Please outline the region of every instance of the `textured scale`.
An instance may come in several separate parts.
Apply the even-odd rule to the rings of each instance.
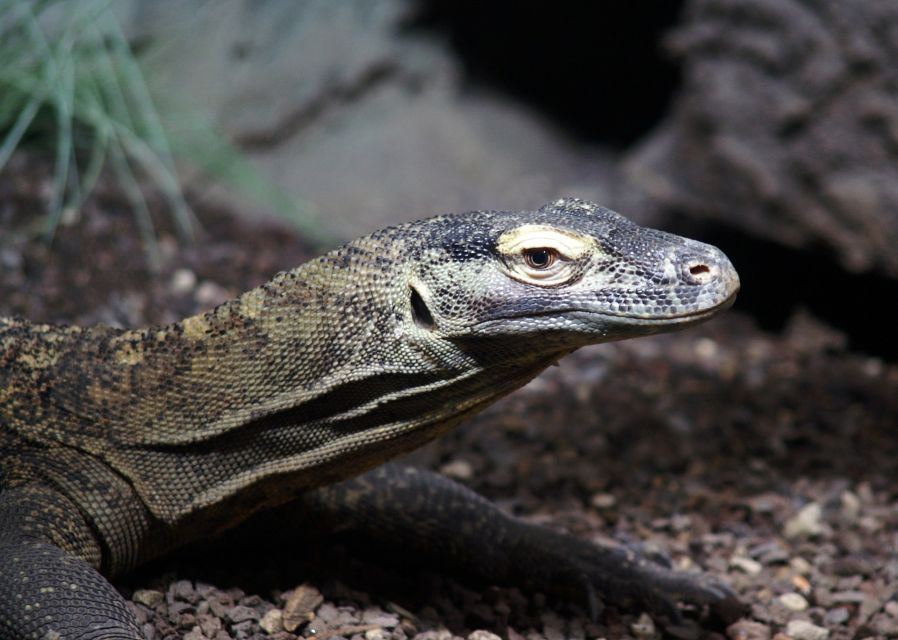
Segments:
[[[526,383],[552,362],[583,345],[676,329],[710,317],[732,304],[739,280],[726,257],[713,247],[635,225],[615,212],[569,198],[529,212],[481,212],[441,216],[380,231],[339,248],[210,311],[168,326],[129,330],[38,325],[15,319],[0,319],[0,514],[0,571],[10,562],[9,553],[45,547],[108,574],[123,571],[172,547],[243,520],[255,510],[291,500],[299,494],[358,475],[445,432],[463,418]],[[76,505],[79,518],[52,513],[35,518],[30,510],[39,503]],[[14,615],[0,577],[0,629]],[[527,260],[534,250],[553,262],[545,268]]]

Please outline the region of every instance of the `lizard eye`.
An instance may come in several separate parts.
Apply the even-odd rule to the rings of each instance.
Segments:
[[[497,251],[502,258],[502,267],[506,274],[516,280],[529,284],[545,287],[555,287],[567,284],[578,275],[577,266],[590,251],[594,255],[597,250],[595,242],[589,238],[564,229],[560,229],[547,225],[523,225],[507,231],[500,236],[496,245]]]
[[[547,248],[534,248],[523,251],[525,261],[528,267],[538,270],[542,270],[547,269],[553,265],[559,257],[558,253],[555,249]]]

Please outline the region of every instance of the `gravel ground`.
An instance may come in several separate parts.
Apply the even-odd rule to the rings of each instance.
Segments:
[[[805,314],[797,314],[782,335],[760,332],[737,308],[726,317],[686,332],[582,350],[448,436],[412,456],[414,462],[436,468],[478,490],[519,516],[587,538],[637,545],[670,558],[679,567],[724,575],[750,606],[745,617],[729,626],[700,610],[685,609],[686,624],[672,629],[644,614],[608,609],[593,623],[577,607],[533,594],[457,580],[417,565],[415,560],[342,540],[323,542],[306,539],[300,517],[263,516],[216,540],[202,542],[119,579],[117,583],[144,624],[147,638],[228,639],[263,638],[468,639],[653,638],[793,638],[797,640],[898,637],[898,437],[898,365],[846,351],[844,337]],[[0,184],[0,313],[25,315],[37,320],[137,324],[165,322],[212,305],[302,261],[309,253],[300,240],[276,225],[247,225],[226,214],[199,211],[204,228],[198,245],[181,249],[161,224],[162,269],[157,275],[148,273],[130,218],[111,195],[60,230],[51,252],[27,229],[28,215],[42,205],[24,168],[19,179]]]

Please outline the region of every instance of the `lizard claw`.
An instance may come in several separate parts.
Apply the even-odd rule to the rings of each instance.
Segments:
[[[584,600],[586,605],[589,618],[591,622],[596,623],[604,609],[604,605],[599,598],[596,589],[586,574],[581,574],[581,582],[584,594]]]
[[[634,561],[634,586],[637,592],[645,590],[643,597],[649,596],[645,604],[649,604],[653,601],[662,606],[651,607],[658,613],[666,616],[673,624],[678,624],[682,617],[676,605],[677,601],[703,606],[708,606],[712,612],[724,621],[731,622],[744,614],[745,605],[739,600],[738,596],[728,585],[718,578],[709,574],[678,571],[658,564],[648,559],[637,557]]]
[[[631,549],[593,544],[583,540],[535,527],[527,532],[517,550],[523,556],[517,565],[522,572],[522,578],[536,588],[564,596],[577,598],[585,607],[591,619],[596,620],[601,613],[604,605],[611,604],[627,608],[640,608],[674,625],[682,624],[683,618],[678,602],[708,607],[718,617],[728,623],[736,619],[744,612],[745,607],[733,590],[721,580],[707,574],[679,571],[670,567],[669,562],[659,562],[652,556],[647,557]]]

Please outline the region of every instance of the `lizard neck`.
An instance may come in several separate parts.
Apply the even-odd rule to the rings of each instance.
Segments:
[[[52,355],[45,400],[34,397],[45,417],[22,424],[62,425],[66,428],[45,429],[40,438],[52,440],[62,433],[71,445],[103,460],[131,483],[151,512],[170,524],[196,512],[205,512],[239,493],[261,504],[286,499],[286,493],[352,475],[438,436],[467,414],[526,382],[548,363],[530,363],[523,372],[513,367],[497,374],[492,363],[448,345],[434,351],[429,340],[417,340],[408,320],[408,289],[400,255],[372,255],[349,245],[207,312],[168,326],[133,330],[100,329],[47,331],[43,339]]]

